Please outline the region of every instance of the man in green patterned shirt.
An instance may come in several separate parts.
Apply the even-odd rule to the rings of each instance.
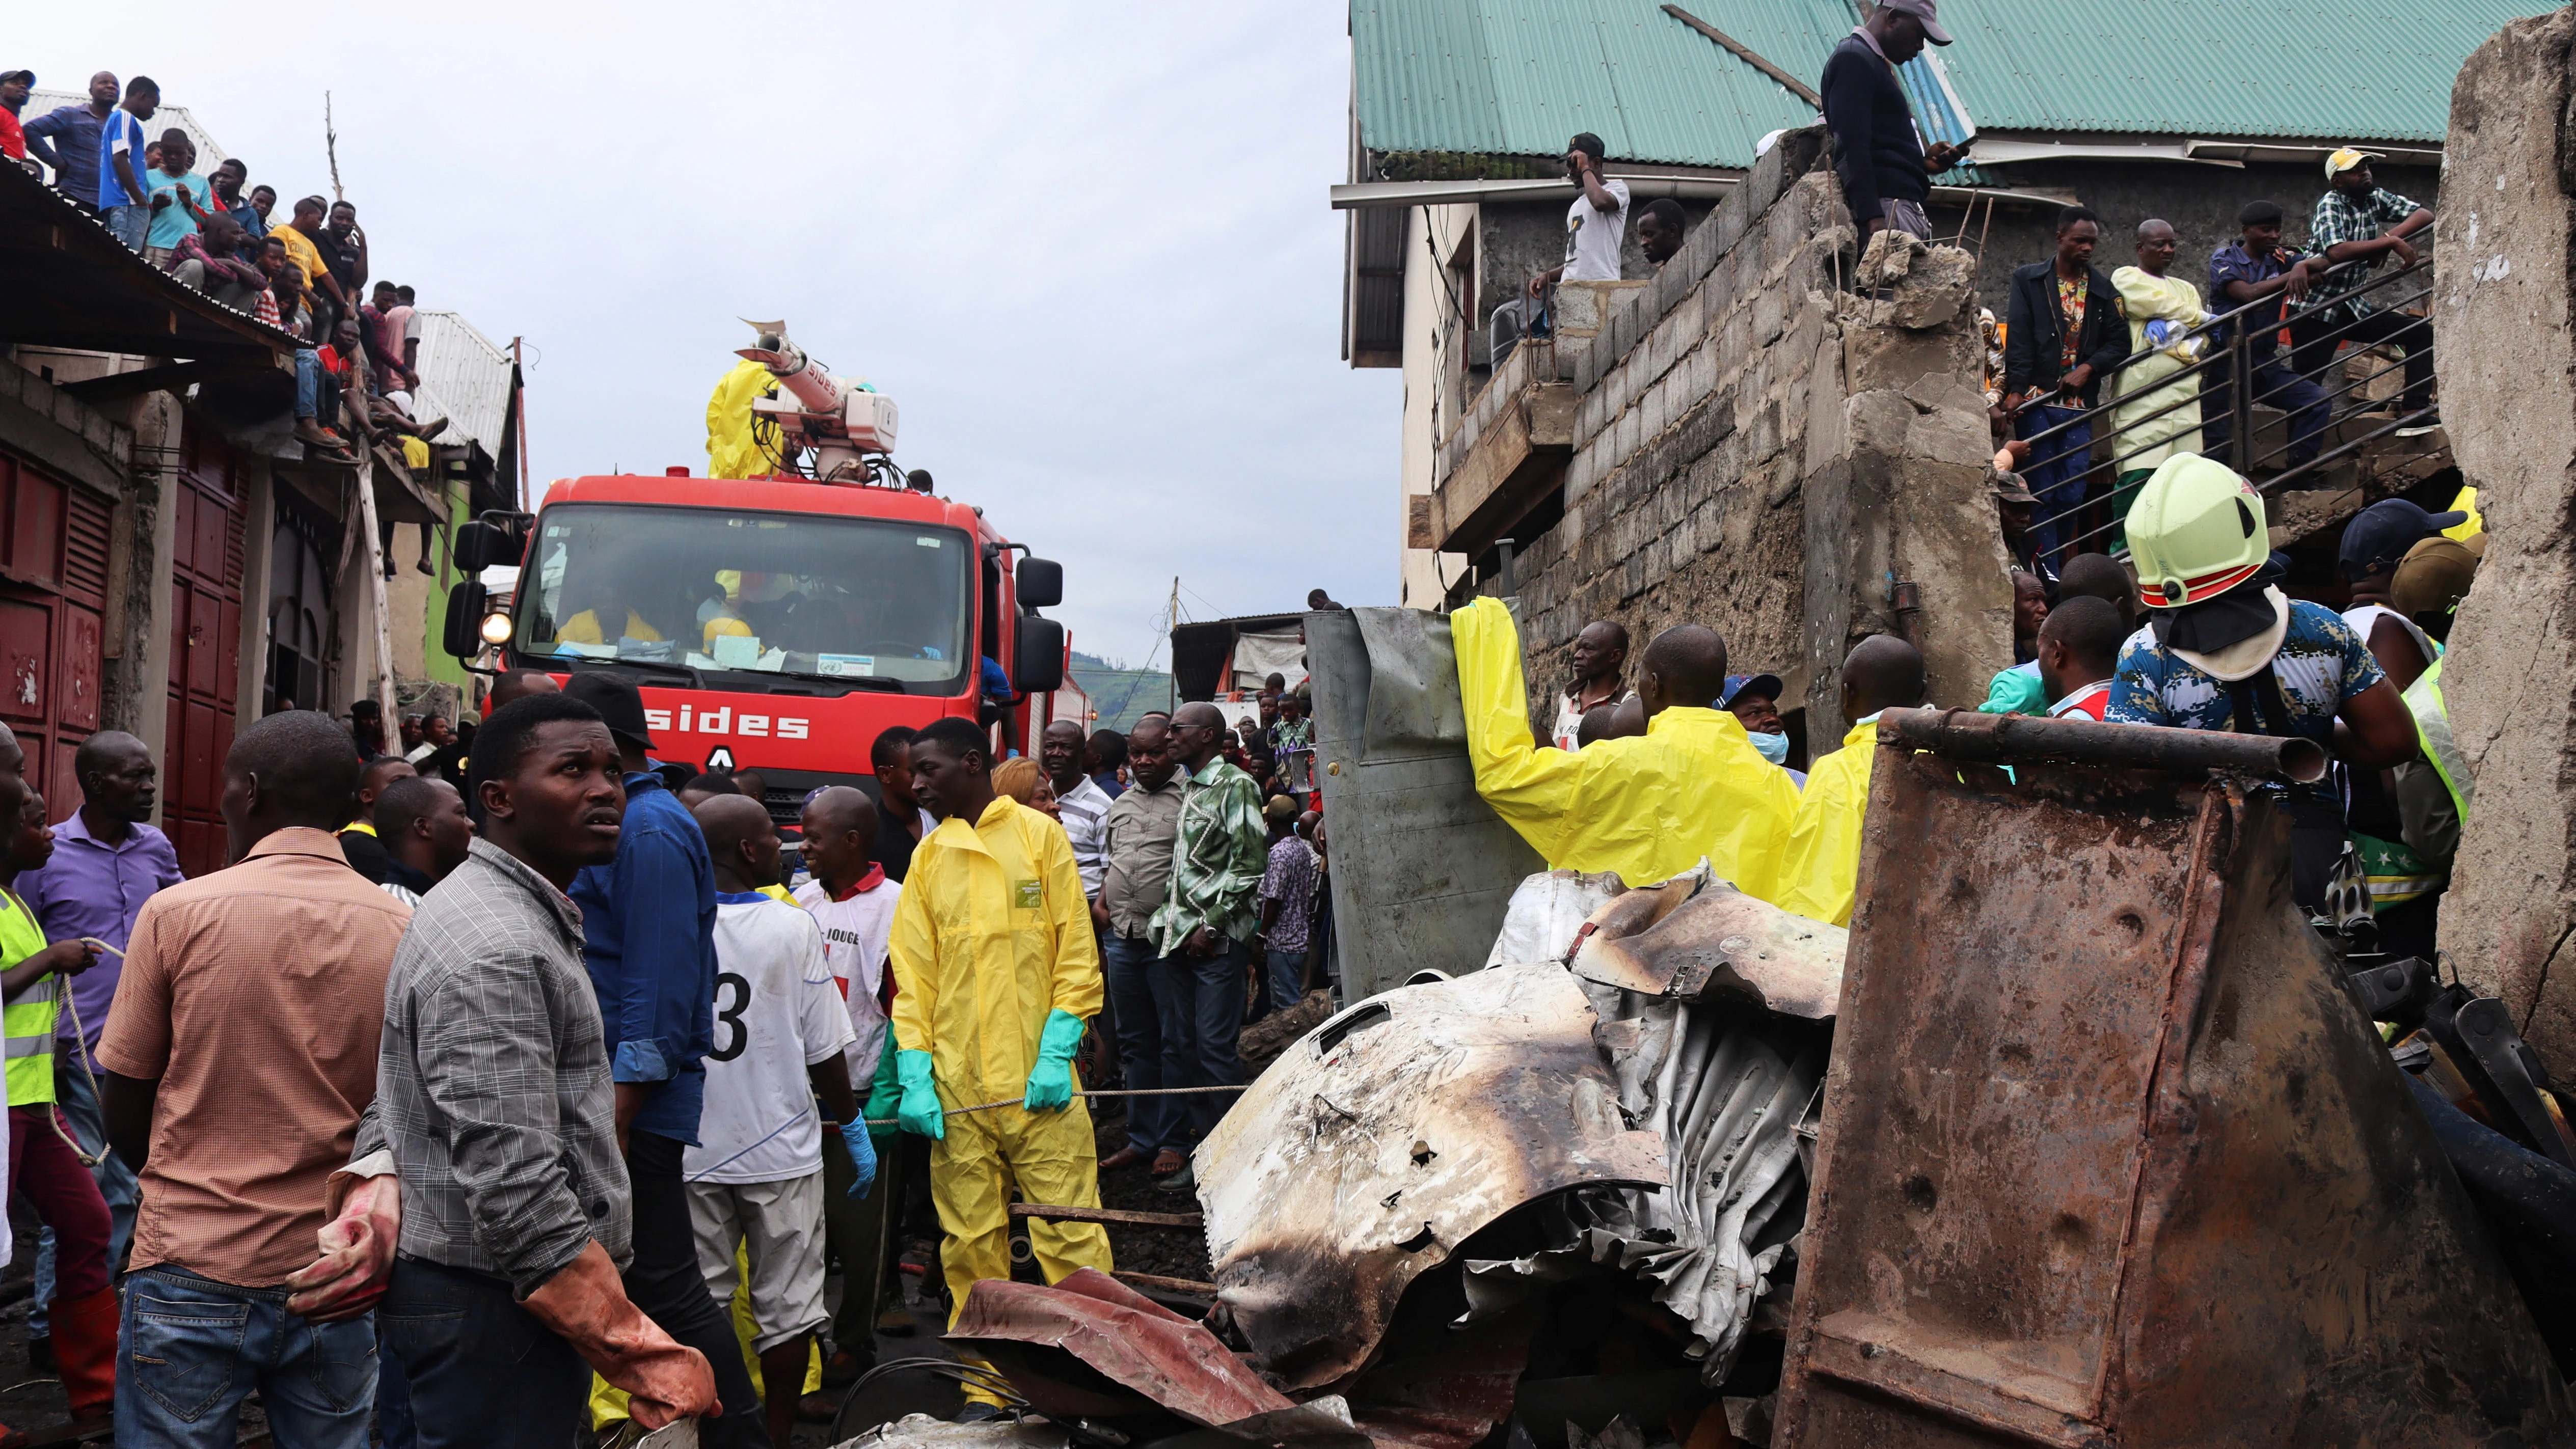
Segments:
[[[1268,836],[1256,788],[1250,776],[1221,758],[1225,721],[1212,705],[1197,701],[1180,707],[1169,726],[1170,749],[1187,773],[1173,847],[1173,866],[1165,900],[1148,925],[1159,959],[1152,970],[1182,975],[1155,994],[1188,1003],[1190,1030],[1163,1033],[1164,1085],[1221,1086],[1240,1082],[1238,1040],[1245,1005],[1249,942],[1258,929],[1257,894],[1266,871]],[[1203,1138],[1232,1104],[1227,1094],[1208,1093],[1187,1098],[1188,1137]],[[1164,1189],[1181,1192],[1195,1186],[1187,1168],[1163,1180]]]
[[[2316,202],[2310,222],[2310,249],[2332,263],[2360,263],[2329,272],[2311,287],[2309,308],[2291,319],[2293,371],[2314,379],[2333,363],[2338,345],[2348,340],[2356,349],[2389,342],[2403,349],[2406,384],[2401,414],[2416,413],[2432,406],[2434,363],[2432,328],[2425,319],[2395,310],[2391,304],[2421,289],[2415,282],[2394,282],[2361,296],[2345,295],[2366,284],[2387,257],[2406,267],[2419,259],[2412,237],[2429,229],[2435,217],[2430,210],[2377,185],[2370,164],[2376,155],[2345,146],[2330,155],[2324,165],[2330,188]],[[2428,416],[2420,422],[2431,427],[2439,420]],[[2327,382],[2326,391],[2334,393],[2339,384]]]

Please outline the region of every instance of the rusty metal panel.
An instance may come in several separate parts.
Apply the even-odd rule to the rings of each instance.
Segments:
[[[1295,1407],[1242,1362],[1207,1328],[1164,1308],[1094,1269],[1084,1267],[1050,1288],[1001,1279],[977,1282],[960,1310],[946,1341],[994,1363],[1036,1410],[1056,1419],[1123,1415],[1158,1405],[1204,1426],[1217,1427]],[[1093,1373],[1083,1373],[1055,1357],[1031,1349],[1059,1350]]]
[[[1400,988],[1358,1003],[1317,1028],[1273,1063],[1194,1153],[1219,1301],[1253,1348],[1256,1362],[1292,1392],[1336,1384],[1373,1356],[1408,1283],[1448,1258],[1470,1234],[1531,1200],[1586,1185],[1663,1186],[1668,1182],[1660,1139],[1625,1124],[1612,1076],[1593,1040],[1594,1014],[1576,980],[1561,965],[1494,967],[1457,980]]]
[[[1776,1444],[1795,1449],[1856,1445],[2556,1444],[2572,1432],[2567,1391],[2381,1042],[2341,987],[2335,963],[2288,900],[2286,822],[2245,779],[2208,768],[2157,770],[2113,764],[2143,727],[2066,725],[1944,756],[1926,710],[1883,720],[1782,1391]],[[2171,741],[2137,738],[2133,758],[2177,762]]]

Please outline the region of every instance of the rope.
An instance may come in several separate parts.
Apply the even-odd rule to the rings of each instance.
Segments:
[[[1075,1098],[1117,1098],[1206,1094],[1222,1092],[1240,1092],[1248,1089],[1242,1085],[1221,1085],[1150,1089],[1135,1089],[1075,1092]],[[974,1114],[1013,1106],[1024,1106],[1024,1098],[1009,1098],[967,1107],[943,1109],[943,1117]],[[897,1118],[864,1118],[864,1124],[871,1127],[900,1125]]]
[[[55,972],[54,983],[57,1003],[70,1014],[74,1032],[74,1056],[90,1086],[93,1100],[104,1104],[96,1075],[90,1064],[84,1028],[67,977]],[[95,1168],[106,1160],[110,1149],[104,1141],[96,1153],[88,1152],[67,1129],[57,1102],[47,1117],[53,1131],[71,1150],[84,1167]],[[80,942],[113,954],[122,962],[126,953],[96,937],[81,937]]]

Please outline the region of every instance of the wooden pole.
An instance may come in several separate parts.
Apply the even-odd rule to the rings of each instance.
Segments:
[[[336,162],[336,132],[333,116],[332,93],[326,89],[326,156],[331,177],[335,201],[344,200],[345,196]]]
[[[1667,3],[1660,6],[1664,12],[1699,32],[1790,91],[1804,102],[1821,111],[1821,96],[1812,87],[1714,26],[1674,4]]]
[[[522,357],[522,337],[514,336],[511,343],[511,352],[518,384],[513,399],[517,439],[518,471],[517,508],[523,512],[527,510],[529,497],[529,460],[527,440],[524,365]]]
[[[394,666],[390,645],[390,623],[379,515],[375,500],[374,475],[379,464],[373,446],[362,442],[358,486],[360,521],[363,532],[363,558],[367,573],[373,628],[379,667],[377,689],[387,750],[394,749],[398,743]]]

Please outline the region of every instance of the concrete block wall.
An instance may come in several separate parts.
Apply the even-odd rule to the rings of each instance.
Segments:
[[[2010,663],[2010,589],[1981,466],[1986,453],[1971,261],[1951,248],[1881,247],[1872,252],[1871,299],[1853,294],[1853,237],[1817,128],[1786,134],[1652,281],[1619,300],[1598,336],[1557,342],[1553,372],[1580,390],[1560,523],[1526,543],[1515,570],[1536,711],[1553,716],[1549,695],[1569,673],[1572,637],[1593,618],[1624,622],[1638,650],[1663,627],[1697,621],[1722,632],[1738,672],[1777,671],[1808,707],[1810,742],[1823,749],[1839,734],[1839,664],[1850,643],[1867,633],[1912,629],[1926,649],[1939,702],[1975,702],[1992,670]],[[1898,619],[1887,584],[1917,582],[1928,603],[1921,617]],[[1509,396],[1502,373],[1488,393]]]
[[[2440,688],[2476,790],[2440,915],[2440,945],[2469,984],[2504,999],[2530,1045],[2561,1079],[2576,1065],[2576,691],[2576,505],[2576,224],[2575,13],[2564,9],[2511,22],[2468,59],[2455,84],[2446,150],[2447,210],[2435,225],[2435,330],[2444,421],[2465,480],[2477,488],[2489,544],[2472,590],[2460,606],[2442,662]]]

